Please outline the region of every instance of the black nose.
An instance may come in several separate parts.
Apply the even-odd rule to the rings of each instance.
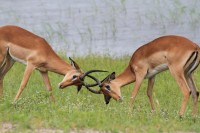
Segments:
[[[65,87],[63,85],[59,85],[59,89],[63,89]]]
[[[123,100],[123,98],[121,97],[116,101],[122,102]]]

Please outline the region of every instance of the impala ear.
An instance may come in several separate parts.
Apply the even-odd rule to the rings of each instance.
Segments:
[[[80,68],[76,62],[70,57],[69,56],[69,60],[71,61],[71,66],[75,68],[76,70],[80,70]]]
[[[101,81],[101,83],[108,81],[114,80],[115,78],[115,72],[112,73],[106,77],[106,78]]]
[[[78,85],[80,86],[77,86],[77,93],[79,93],[80,89],[81,91],[82,85]]]
[[[111,97],[106,95],[104,95],[104,100],[107,106],[109,104]]]
[[[110,75],[109,79],[112,80],[116,79],[115,78],[115,72],[114,72],[111,74]]]

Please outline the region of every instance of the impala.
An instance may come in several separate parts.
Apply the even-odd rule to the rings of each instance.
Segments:
[[[93,70],[83,73],[77,63],[70,58],[71,62],[71,65],[62,60],[53,50],[46,40],[26,30],[16,26],[4,26],[0,28],[0,97],[4,96],[3,95],[3,80],[5,75],[10,69],[16,61],[22,63],[26,65],[26,67],[22,81],[16,96],[14,100],[14,104],[17,101],[26,86],[28,81],[34,69],[39,70],[43,78],[46,87],[49,92],[53,91],[48,76],[48,71],[54,72],[58,74],[65,75],[63,82],[59,83],[59,87],[62,88],[72,85],[78,86],[78,91],[80,90],[83,84],[83,80],[85,76],[92,72],[101,71],[99,70]],[[53,96],[50,92],[50,100],[54,100]]]
[[[121,94],[120,88],[135,81],[135,85],[131,95],[132,102],[134,101],[143,80],[148,79],[147,95],[149,98],[152,110],[156,110],[153,103],[152,92],[156,74],[168,69],[177,82],[183,95],[182,104],[179,113],[180,117],[184,114],[187,103],[191,92],[192,93],[194,105],[193,110],[193,115],[197,114],[197,108],[198,94],[199,94],[194,83],[193,76],[194,71],[197,67],[199,63],[199,48],[196,44],[189,40],[183,37],[179,36],[174,36],[164,36],[156,39],[142,46],[135,51],[126,69],[120,74],[116,78],[114,72],[106,77],[103,81],[99,82],[97,78],[96,80],[100,87],[100,90],[93,90],[89,88],[95,85],[87,85],[87,88],[92,92],[98,94],[103,93],[105,98],[106,104],[108,104],[111,97],[117,101],[122,99]]]

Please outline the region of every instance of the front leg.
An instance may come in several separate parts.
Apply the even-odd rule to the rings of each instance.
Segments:
[[[48,75],[48,72],[44,72],[40,71],[41,74],[43,78],[43,80],[48,91],[49,91],[50,99],[51,101],[55,102],[55,99],[52,93],[52,89]]]
[[[149,99],[152,110],[153,112],[155,109],[154,102],[153,101],[152,92],[155,80],[155,76],[154,76],[150,78],[149,77],[147,91],[147,95]]]
[[[24,73],[24,75],[19,89],[13,103],[15,104],[16,102],[19,98],[22,92],[26,86],[29,79],[32,73],[35,68],[32,64],[28,63]]]
[[[135,73],[136,79],[134,88],[131,95],[131,104],[133,104],[136,96],[139,90],[143,80],[144,80],[145,74],[146,76],[145,70],[137,70],[139,71],[135,71]]]
[[[133,104],[135,100],[135,98],[138,92],[140,87],[143,80],[142,78],[137,78],[135,84],[134,88],[131,95],[131,104]]]

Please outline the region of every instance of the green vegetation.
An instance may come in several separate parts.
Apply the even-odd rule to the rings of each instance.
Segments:
[[[57,129],[66,132],[70,130],[92,130],[97,131],[124,132],[130,133],[147,132],[153,133],[158,132],[200,132],[200,116],[198,112],[197,121],[194,123],[191,116],[192,104],[192,98],[190,99],[183,119],[179,118],[178,113],[181,103],[182,95],[177,85],[169,72],[164,72],[159,75],[157,75],[153,94],[156,107],[156,112],[151,113],[151,110],[146,92],[147,81],[145,80],[138,94],[133,108],[129,107],[130,94],[133,88],[133,84],[126,86],[122,88],[122,93],[124,97],[124,101],[120,103],[111,100],[110,104],[106,106],[104,102],[103,95],[96,95],[88,92],[84,87],[78,95],[75,87],[71,87],[61,90],[58,89],[57,84],[62,80],[62,76],[50,73],[51,82],[54,89],[53,92],[56,102],[55,103],[51,103],[48,98],[48,93],[45,88],[40,74],[36,70],[33,74],[29,82],[16,106],[12,105],[12,101],[20,84],[24,70],[24,65],[16,63],[6,76],[4,82],[4,98],[0,102],[0,126],[4,123],[12,123],[14,127],[10,132],[32,132],[42,128],[49,129]],[[108,56],[91,56],[84,57],[78,57],[74,58],[84,71],[92,69],[103,69],[111,72],[115,70],[117,74],[123,71],[129,61],[130,57],[123,57],[114,59]],[[103,79],[108,73],[93,74],[100,79]],[[196,71],[195,76],[198,81],[200,70]],[[195,82],[199,88],[200,86],[200,82]]]

